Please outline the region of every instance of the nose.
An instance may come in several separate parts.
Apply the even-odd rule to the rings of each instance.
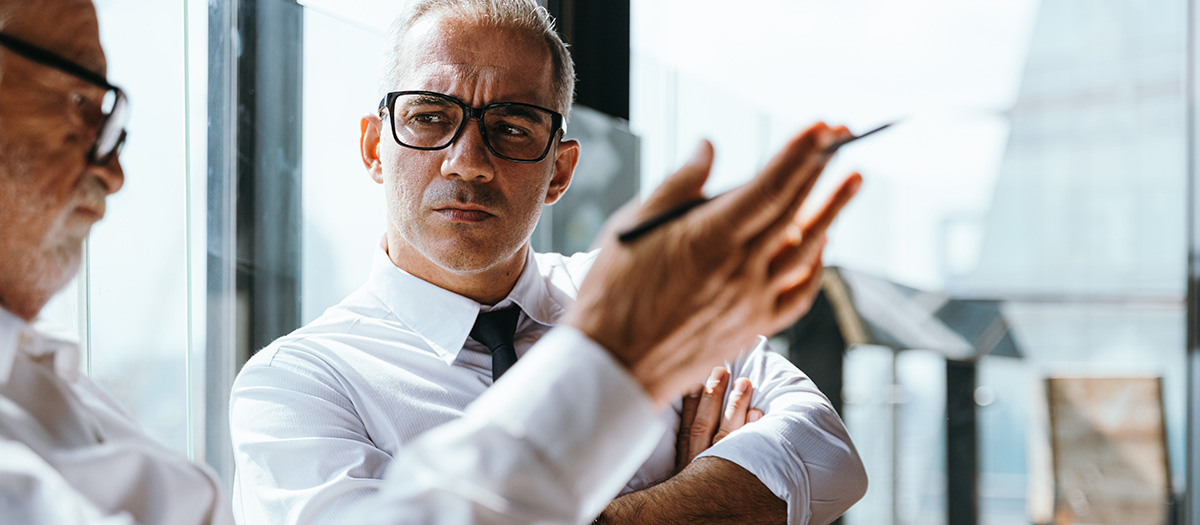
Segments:
[[[123,185],[124,179],[123,169],[120,163],[119,153],[113,155],[104,165],[92,165],[90,171],[100,179],[104,184],[108,194],[113,194],[120,190]]]
[[[467,121],[461,134],[447,149],[442,165],[443,175],[447,177],[456,177],[466,181],[482,182],[486,183],[493,179],[494,173],[492,162],[492,156],[488,150],[477,122]]]

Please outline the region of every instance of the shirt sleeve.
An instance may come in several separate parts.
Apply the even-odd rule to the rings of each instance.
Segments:
[[[765,412],[763,418],[730,434],[697,457],[716,456],[735,463],[752,473],[788,505],[788,523],[793,525],[828,524],[865,495],[867,484],[865,468],[842,422],[827,399],[807,376],[783,357],[771,350],[764,337],[757,346],[730,366],[730,378],[749,377],[755,388],[750,405]]]
[[[429,431],[407,446],[389,468],[385,485],[379,496],[364,502],[346,522],[376,524],[391,523],[473,524],[584,523],[600,513],[651,452],[665,430],[652,403],[633,379],[608,352],[571,327],[559,326],[547,333],[512,370],[469,407],[463,418]]]
[[[231,435],[236,465],[233,489],[233,513],[237,523],[251,525],[300,525],[348,523],[342,519],[347,509],[378,492],[391,456],[374,444],[353,405],[328,364],[311,355],[274,347],[263,351],[244,367],[234,382],[230,403]]]
[[[0,463],[0,523],[35,525],[136,525],[134,518],[124,511],[112,516],[105,513],[72,487],[53,467],[22,443],[8,440],[0,440],[0,457],[5,458]]]

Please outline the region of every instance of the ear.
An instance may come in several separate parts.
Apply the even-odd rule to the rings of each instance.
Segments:
[[[544,201],[546,205],[554,204],[566,191],[570,183],[579,158],[580,144],[574,140],[561,141],[557,148],[555,159],[555,174],[551,181]]]
[[[362,117],[360,124],[360,150],[363,162],[366,167],[371,178],[377,183],[383,183],[382,165],[379,156],[380,133],[382,121],[378,115],[368,113]]]

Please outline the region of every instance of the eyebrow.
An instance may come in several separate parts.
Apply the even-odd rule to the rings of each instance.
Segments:
[[[514,103],[511,105],[505,105],[496,107],[491,111],[500,111],[502,115],[528,118],[531,120],[546,120],[551,118],[551,115],[532,106],[520,103]]]
[[[426,104],[435,104],[445,106],[452,105],[449,101],[443,98],[430,95],[419,95],[405,100],[405,106],[412,106]]]

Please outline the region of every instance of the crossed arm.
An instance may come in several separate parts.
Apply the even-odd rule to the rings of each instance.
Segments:
[[[865,470],[844,427],[827,400],[803,374],[781,356],[769,350],[764,341],[749,354],[730,364],[730,370],[715,369],[698,395],[684,397],[676,442],[676,475],[657,485],[614,500],[601,516],[601,522],[618,523],[674,522],[685,523],[772,523],[821,524],[831,522],[862,497],[866,488]]]
[[[598,523],[688,523],[773,524],[787,522],[787,504],[770,491],[756,476],[735,463],[718,457],[695,458],[733,431],[762,417],[762,410],[749,407],[753,392],[753,384],[747,377],[737,378],[729,392],[728,403],[723,403],[730,376],[725,367],[716,367],[703,386],[686,395],[682,400],[681,421],[677,431],[675,475],[658,485],[620,497],[613,501],[598,519]]]

